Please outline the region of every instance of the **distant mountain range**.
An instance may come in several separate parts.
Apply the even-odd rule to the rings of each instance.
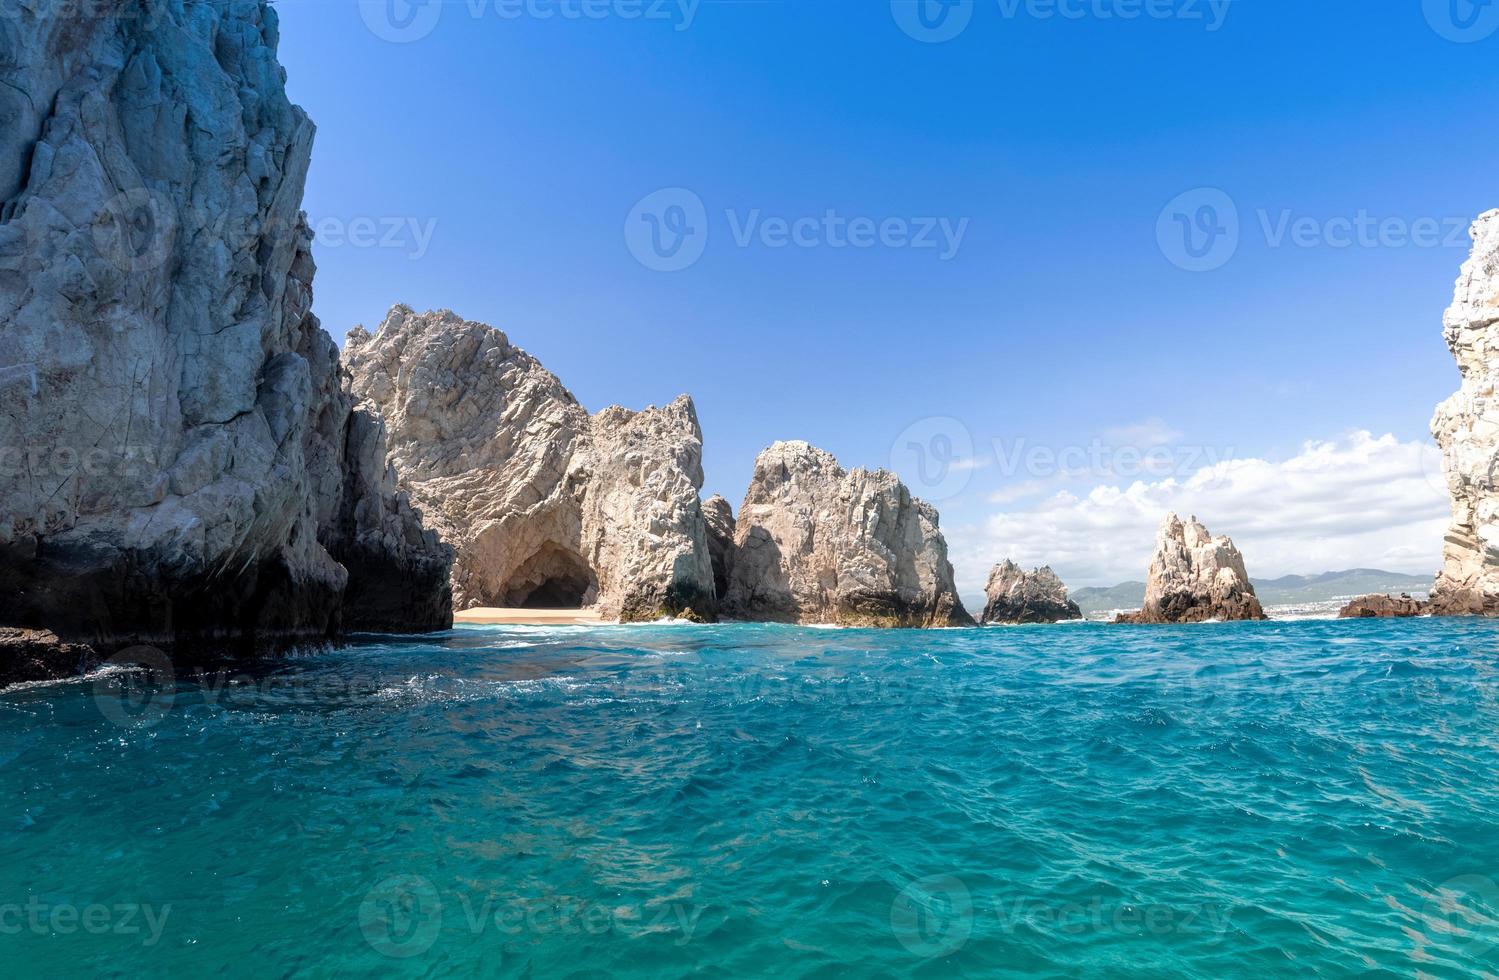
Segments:
[[[1320,602],[1375,593],[1426,593],[1433,581],[1434,575],[1411,575],[1372,569],[1354,569],[1305,576],[1291,575],[1269,580],[1251,579],[1258,597],[1265,606]],[[1139,608],[1143,603],[1146,583],[1137,581],[1124,583],[1108,588],[1083,588],[1071,591],[1071,598],[1087,613]]]

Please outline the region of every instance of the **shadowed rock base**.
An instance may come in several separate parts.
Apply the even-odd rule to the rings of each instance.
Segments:
[[[1339,618],[1410,618],[1425,615],[1428,610],[1428,603],[1417,600],[1406,594],[1396,597],[1384,594],[1371,594],[1354,599],[1340,611]]]

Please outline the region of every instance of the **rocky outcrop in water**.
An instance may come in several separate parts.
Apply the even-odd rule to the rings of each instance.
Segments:
[[[397,305],[373,336],[360,327],[350,332],[345,348],[356,395],[384,417],[390,433],[391,453],[404,485],[458,550],[452,579],[456,607],[595,607],[603,616],[631,622],[673,616],[711,620],[717,614],[713,569],[700,498],[702,434],[690,397],[638,412],[612,406],[591,417],[560,381],[498,330],[442,310],[421,314]]]
[[[703,502],[703,511],[706,527],[708,544],[713,573],[716,596],[721,601],[726,597],[732,573],[734,552],[735,520],[731,505],[722,495],[715,495]]]
[[[1082,619],[1082,614],[1078,605],[1069,598],[1067,587],[1048,566],[1026,573],[1013,562],[1007,560],[992,568],[986,587],[986,604],[981,620],[983,624],[1045,624]]]
[[[761,453],[736,522],[733,561],[724,614],[737,619],[867,626],[933,627],[973,624],[957,595],[936,509],[912,496],[894,474],[884,470],[844,470],[833,456],[804,442],[778,442]]]
[[[1428,603],[1413,598],[1408,594],[1403,594],[1398,597],[1380,594],[1375,594],[1356,598],[1343,607],[1339,613],[1339,618],[1410,618],[1425,615],[1428,610]]]
[[[1443,453],[1445,475],[1452,500],[1452,520],[1445,538],[1444,563],[1431,592],[1431,611],[1437,615],[1499,615],[1499,212],[1484,213],[1472,226],[1473,249],[1457,280],[1453,302],[1444,315],[1444,337],[1461,373],[1461,388],[1437,407],[1430,427]]]
[[[353,415],[341,389],[337,350],[310,313],[313,267],[300,202],[315,129],[284,92],[274,10],[252,0],[207,4],[160,0],[105,5],[58,14],[19,7],[0,21],[0,374],[0,624],[46,629],[102,649],[146,642],[183,655],[244,654],[333,638],[350,625],[417,629],[447,626],[445,553],[394,491],[377,430]],[[414,590],[404,607],[386,607],[386,595]]]
[[[1262,620],[1266,617],[1245,569],[1243,557],[1230,539],[1224,536],[1214,537],[1193,517],[1184,522],[1171,513],[1161,525],[1149,571],[1145,601],[1140,612],[1121,615],[1116,622],[1145,624],[1202,622],[1209,620]]]

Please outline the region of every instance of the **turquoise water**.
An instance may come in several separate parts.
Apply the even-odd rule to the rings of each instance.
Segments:
[[[470,628],[419,641],[376,639],[237,676],[186,678],[158,687],[129,674],[0,693],[0,951],[11,975],[622,976],[1474,976],[1499,970],[1499,623],[1430,621],[1233,624],[1151,629],[1084,625],[911,633],[756,627]]]

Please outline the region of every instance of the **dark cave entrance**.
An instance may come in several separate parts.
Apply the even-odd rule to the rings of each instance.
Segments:
[[[549,542],[523,563],[506,583],[502,591],[502,605],[512,608],[541,609],[578,609],[592,602],[598,592],[596,576],[580,554]]]

